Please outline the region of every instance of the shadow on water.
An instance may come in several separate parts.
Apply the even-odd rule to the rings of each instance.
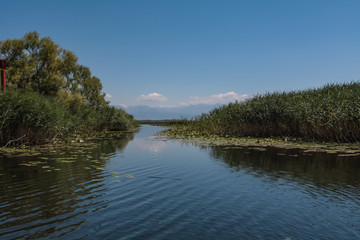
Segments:
[[[54,232],[58,232],[60,236],[66,234],[85,222],[81,215],[90,211],[94,212],[107,206],[106,200],[102,199],[106,189],[106,185],[103,181],[108,174],[104,171],[110,156],[123,151],[126,146],[134,137],[134,133],[128,133],[119,139],[72,145],[59,148],[50,148],[46,154],[19,158],[13,157],[9,158],[5,157],[0,158],[0,238],[5,237],[9,240],[13,237],[20,238],[34,238],[45,237]],[[27,231],[31,229],[31,233]]]
[[[303,150],[296,149],[258,148],[224,147],[210,147],[210,154],[213,158],[218,159],[226,163],[233,171],[244,171],[256,177],[266,179],[266,181],[276,181],[280,178],[303,185],[310,184],[324,190],[336,191],[340,189],[352,188],[360,193],[360,156],[342,156],[337,154],[333,154],[318,152],[313,152],[309,153]]]

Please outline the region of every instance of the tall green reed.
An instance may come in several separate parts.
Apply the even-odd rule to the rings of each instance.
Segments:
[[[243,102],[237,102],[222,106],[198,117],[187,126],[195,131],[201,131],[214,134],[225,135],[240,137],[246,136],[261,137],[290,137],[301,138],[305,140],[333,141],[342,142],[355,142],[360,140],[360,82],[353,82],[346,84],[330,84],[318,89],[310,89],[301,91],[281,92],[268,93],[261,95],[257,95]]]

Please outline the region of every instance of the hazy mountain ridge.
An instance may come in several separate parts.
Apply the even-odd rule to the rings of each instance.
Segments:
[[[222,104],[209,105],[205,104],[200,104],[196,105],[193,105],[177,107],[152,107],[144,105],[132,106],[126,107],[128,108],[120,107],[126,110],[129,114],[133,115],[136,120],[153,120],[176,119],[190,119],[199,115],[203,113],[207,113],[217,107],[221,106]]]

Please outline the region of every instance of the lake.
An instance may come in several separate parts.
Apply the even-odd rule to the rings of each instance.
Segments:
[[[139,132],[126,134],[123,139],[99,141],[89,145],[74,145],[39,156],[0,158],[0,239],[271,239],[360,239],[360,157],[343,157],[336,154],[309,153],[294,149],[274,149],[200,146],[155,136],[155,132],[165,128],[143,125]]]

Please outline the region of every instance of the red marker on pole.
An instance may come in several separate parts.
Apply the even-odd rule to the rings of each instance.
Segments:
[[[1,87],[3,90],[4,93],[6,90],[6,85],[5,74],[6,64],[6,60],[0,60],[1,77]]]

